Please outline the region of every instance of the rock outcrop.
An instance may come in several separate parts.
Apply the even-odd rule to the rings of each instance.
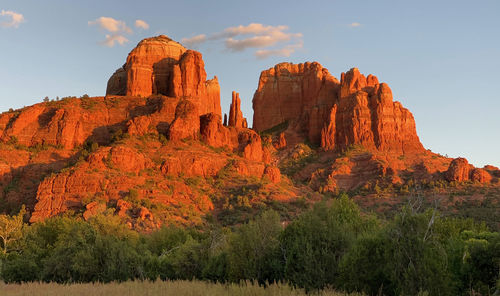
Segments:
[[[4,142],[15,142],[15,144],[31,147],[52,145],[69,149],[82,145],[85,141],[106,144],[111,140],[113,133],[119,130],[125,131],[129,129],[134,134],[142,134],[150,132],[166,132],[164,126],[168,126],[175,118],[175,110],[178,100],[173,98],[167,99],[165,97],[156,99],[136,98],[126,98],[128,99],[95,97],[83,99],[73,98],[66,98],[60,101],[42,103],[11,112],[0,114],[0,140]]]
[[[183,100],[179,102],[176,108],[175,114],[175,118],[169,128],[168,136],[169,140],[177,141],[189,138],[194,139],[198,139],[198,134],[200,130],[200,124],[199,113],[197,105],[188,100]]]
[[[247,128],[247,122],[245,117],[244,119],[241,109],[241,101],[238,93],[234,91],[232,93],[232,101],[230,106],[230,110],[228,122],[228,126],[232,127],[243,128]]]
[[[318,63],[292,64],[284,63],[262,72],[254,99],[254,129],[249,129],[241,111],[241,100],[238,93],[233,92],[229,115],[222,119],[218,78],[207,80],[202,54],[186,48],[164,36],[144,39],[128,56],[126,64],[115,72],[108,82],[107,97],[66,98],[60,101],[47,102],[0,114],[0,199],[3,211],[7,212],[24,203],[31,213],[31,223],[72,210],[87,220],[99,214],[113,212],[121,217],[132,228],[142,225],[148,230],[158,227],[160,222],[187,224],[202,223],[202,217],[219,204],[212,197],[223,196],[255,187],[264,190],[251,190],[251,202],[259,200],[288,200],[297,196],[319,195],[309,201],[319,200],[321,193],[361,188],[378,191],[383,186],[406,186],[411,181],[426,184],[443,179],[460,182],[468,181],[497,184],[500,172],[496,167],[475,168],[462,158],[452,160],[423,149],[416,133],[413,115],[399,103],[393,101],[391,89],[372,75],[364,76],[355,68],[341,75],[340,82]],[[304,144],[308,141],[319,146]]]
[[[452,160],[448,169],[445,173],[445,178],[450,182],[454,181],[459,182],[470,181],[482,183],[488,183],[492,180],[492,176],[490,174],[487,169],[476,168],[468,163],[467,159],[463,158],[457,158]]]
[[[163,95],[173,97],[192,97],[198,106],[201,114],[212,113],[221,114],[220,103],[220,89],[217,78],[207,81],[201,53],[186,49],[180,44],[163,35],[155,37],[144,39],[130,53],[124,66],[117,70],[109,79],[106,94],[111,95],[139,96],[146,97],[153,95]]]
[[[484,169],[478,168],[476,168],[471,171],[470,179],[474,182],[485,183],[490,183],[490,182],[492,179],[492,177],[488,171]]]
[[[393,102],[392,93],[389,87],[385,83],[379,84],[376,76],[370,75],[366,77],[355,68],[342,74],[340,82],[318,63],[296,64],[281,63],[272,68],[262,72],[257,90],[253,98],[254,114],[253,124],[256,131],[264,131],[284,122],[288,122],[288,132],[293,132],[314,143],[319,144],[326,150],[343,150],[353,145],[360,145],[366,148],[399,153],[407,153],[422,152],[424,149],[417,136],[414,119],[411,113],[398,102]]]
[[[446,173],[445,174],[447,180],[451,182],[452,181],[462,182],[465,181],[469,180],[470,173],[472,169],[472,167],[465,158],[456,158],[451,162],[449,167]]]
[[[218,114],[210,113],[204,115],[200,117],[200,130],[201,138],[204,142],[213,147],[228,147],[232,148],[236,145],[237,141],[237,135],[228,128],[224,126],[221,122],[221,118]]]
[[[314,62],[301,64],[281,63],[261,73],[258,86],[253,98],[253,107],[254,111],[253,122],[253,129],[259,132],[264,131],[284,122],[290,122],[290,127],[304,133],[311,142],[318,143],[326,116],[336,100],[340,82],[318,63]]]

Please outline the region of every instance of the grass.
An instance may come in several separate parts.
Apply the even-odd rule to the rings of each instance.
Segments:
[[[63,285],[52,283],[27,283],[19,285],[15,284],[5,284],[0,282],[0,294],[4,296],[41,295],[54,296],[65,295],[80,296],[78,295],[111,296],[120,295],[118,296],[147,295],[151,296],[160,295],[190,296],[201,295],[213,296],[236,295],[250,295],[254,296],[265,295],[307,295],[302,289],[295,289],[285,284],[276,284],[270,285],[266,288],[248,282],[240,284],[216,284],[207,282],[195,281],[158,281],[154,282],[148,281],[141,282],[137,281],[128,281],[130,282],[105,284],[99,283],[94,283]],[[328,290],[324,290],[315,295],[331,296],[352,295],[362,295],[360,294],[348,294],[336,292]]]

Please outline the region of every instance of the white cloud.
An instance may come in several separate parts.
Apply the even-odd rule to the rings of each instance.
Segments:
[[[106,35],[106,39],[102,42],[101,43],[106,46],[108,47],[112,47],[117,43],[121,45],[123,45],[129,41],[127,38],[122,35],[117,34],[113,34],[111,35]]]
[[[135,21],[135,27],[140,28],[145,30],[149,29],[149,24],[142,20],[139,20],[139,19]]]
[[[207,40],[207,36],[205,34],[201,34],[188,38],[183,38],[181,39],[181,43],[189,47],[194,47],[206,41]]]
[[[301,41],[298,43],[294,44],[290,44],[280,49],[266,49],[258,50],[255,52],[255,56],[260,59],[264,59],[269,57],[271,56],[275,56],[288,57],[298,49],[301,49],[303,46],[303,42]]]
[[[116,44],[123,45],[129,41],[125,36],[125,34],[131,34],[133,33],[132,29],[128,27],[124,21],[119,20],[109,17],[101,17],[93,21],[89,21],[87,25],[97,25],[102,29],[110,33],[105,35],[105,40],[100,43],[108,47],[112,47]],[[148,26],[144,21],[144,25]],[[137,27],[137,20],[136,25]]]
[[[243,51],[249,48],[265,48],[285,44],[291,42],[296,43],[287,45],[280,49],[265,49],[259,50],[255,53],[258,58],[265,58],[273,55],[288,56],[296,50],[299,44],[302,48],[302,33],[290,33],[287,26],[268,26],[258,23],[252,23],[246,26],[241,25],[227,28],[220,32],[215,33],[208,36],[204,34],[197,35],[190,38],[184,38],[180,42],[188,46],[196,46],[208,41],[224,40],[225,49],[235,52]]]
[[[348,25],[348,26],[353,28],[357,27],[360,27],[361,25],[362,24],[358,22],[354,22]]]
[[[24,22],[25,20],[23,15],[22,14],[7,10],[1,10],[0,15],[1,16],[8,18],[10,18],[10,20],[1,22],[0,25],[2,27],[9,27],[18,28],[20,23]]]
[[[107,17],[101,17],[93,21],[89,21],[88,24],[91,25],[97,25],[101,28],[112,33],[124,32],[125,33],[132,33],[132,30],[128,27],[124,21],[113,19],[115,18]]]

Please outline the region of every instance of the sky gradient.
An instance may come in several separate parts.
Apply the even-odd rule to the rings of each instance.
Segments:
[[[414,114],[419,138],[427,149],[452,157],[465,157],[476,166],[488,164],[500,166],[500,94],[500,0],[459,1],[173,1],[150,1],[108,0],[104,1],[22,0],[0,0],[0,111],[27,106],[41,101],[46,95],[50,98],[81,95],[104,96],[107,81],[111,74],[124,63],[128,52],[143,38],[163,34],[177,40],[205,35],[203,43],[186,43],[202,53],[209,78],[217,74],[221,87],[222,112],[227,112],[233,89],[241,93],[243,114],[252,122],[252,97],[261,71],[282,62],[318,61],[336,77],[353,67],[358,67],[362,73],[375,75],[391,87],[395,98]],[[263,25],[247,36],[240,33],[251,24]],[[111,18],[116,22],[102,22],[102,17]]]

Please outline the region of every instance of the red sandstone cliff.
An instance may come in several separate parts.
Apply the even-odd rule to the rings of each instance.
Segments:
[[[139,96],[146,97],[157,94],[174,97],[191,97],[196,99],[201,114],[214,112],[221,115],[220,102],[220,88],[216,77],[211,80],[207,80],[204,64],[201,53],[192,50],[188,50],[178,43],[163,35],[144,39],[130,53],[124,66],[116,71],[109,80],[106,95],[113,95]]]
[[[202,54],[188,49],[164,36],[142,40],[129,55],[126,64],[115,72],[108,82],[107,97],[66,98],[60,101],[43,103],[0,114],[0,190],[1,211],[13,210],[20,204],[27,204],[33,223],[72,209],[86,219],[110,209],[125,219],[134,219],[133,226],[158,227],[161,222],[201,223],[200,217],[215,208],[220,200],[251,187],[263,189],[260,193],[252,192],[252,201],[273,200],[287,200],[296,196],[363,188],[385,183],[403,185],[405,179],[426,182],[434,181],[498,183],[500,172],[496,167],[475,168],[462,158],[452,160],[423,149],[415,130],[415,122],[411,113],[398,102],[394,102],[390,88],[372,75],[364,76],[355,68],[341,75],[340,82],[318,63],[293,64],[283,63],[262,72],[254,99],[254,130],[248,129],[241,110],[241,100],[238,93],[233,92],[228,121],[221,119],[220,92],[217,77],[207,81]],[[305,140],[321,145],[321,149],[305,151],[306,145],[295,145]],[[261,137],[258,133],[287,122],[271,136]],[[281,176],[280,168],[289,176]]]
[[[318,63],[295,64],[283,63],[261,73],[258,87],[253,98],[254,114],[254,130],[263,131],[284,122],[288,122],[289,126],[288,131],[293,132],[314,143],[320,144],[325,150],[343,150],[353,145],[361,145],[367,148],[402,153],[422,152],[424,149],[418,138],[412,114],[398,102],[393,102],[392,93],[389,87],[385,83],[379,84],[376,76],[370,75],[366,77],[359,73],[358,69],[354,68],[343,74],[340,82]]]

